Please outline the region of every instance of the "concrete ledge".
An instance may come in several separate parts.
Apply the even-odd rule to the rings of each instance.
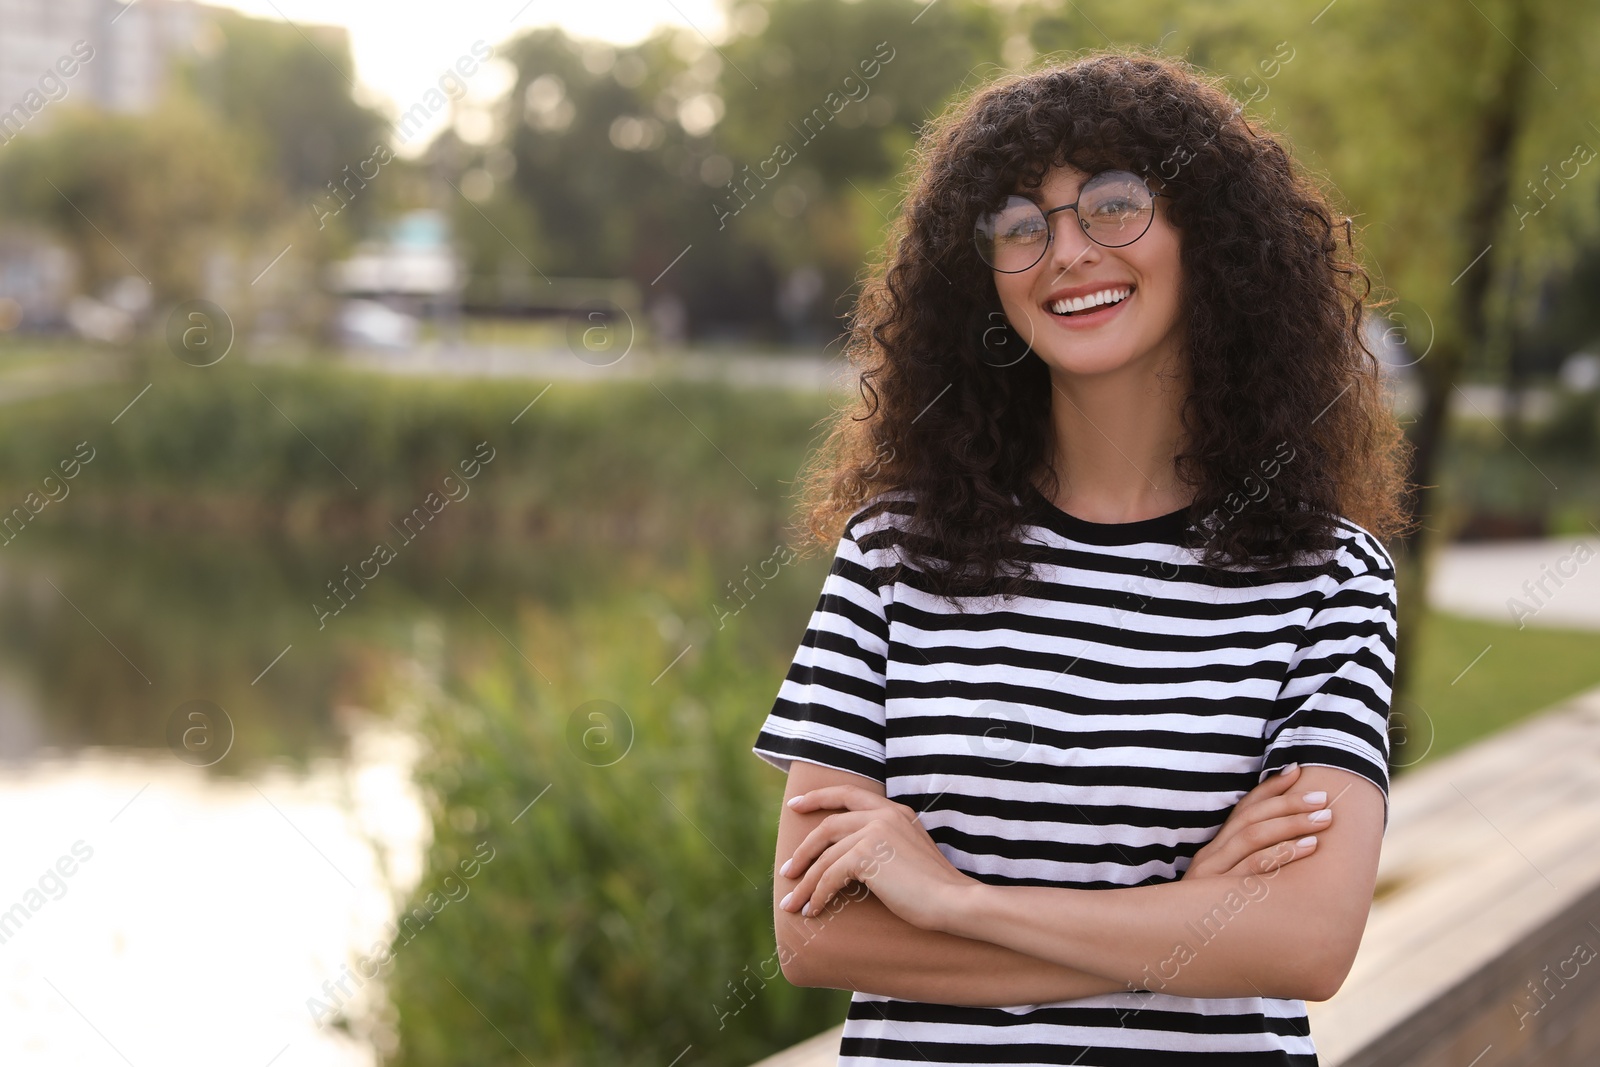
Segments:
[[[1355,965],[1336,998],[1307,1006],[1322,1067],[1585,1067],[1600,1062],[1600,814],[1600,689],[1595,689],[1470,747],[1396,777],[1373,907]],[[834,1067],[843,1023],[760,1062],[753,1067]]]
[[[1357,962],[1339,995],[1325,1003],[1308,1006],[1324,1067],[1376,1067],[1389,1064],[1497,1067],[1535,1063],[1552,1067],[1600,1062],[1600,924],[1600,745],[1600,690],[1594,690],[1473,746],[1398,777],[1394,787],[1392,823],[1385,841],[1376,897]]]
[[[764,1059],[751,1067],[835,1067],[844,1024],[841,1023],[807,1040]]]

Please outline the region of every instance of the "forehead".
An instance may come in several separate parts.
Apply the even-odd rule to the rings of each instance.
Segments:
[[[1065,195],[1069,197],[1074,196],[1083,185],[1096,171],[1086,170],[1071,164],[1057,164],[1044,171],[1038,185],[1029,185],[1026,176],[1018,180],[1018,191],[1025,194],[1031,190],[1049,196]]]

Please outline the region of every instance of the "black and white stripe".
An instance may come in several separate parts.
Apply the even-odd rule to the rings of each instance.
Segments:
[[[752,751],[785,772],[795,758],[883,781],[888,796],[911,806],[951,864],[987,884],[1112,888],[1174,881],[1248,790],[1288,762],[1338,767],[1366,777],[1388,795],[1387,736],[1397,627],[1393,560],[1371,533],[1341,517],[1333,553],[1275,569],[1204,569],[1184,542],[1184,512],[1126,524],[1098,524],[1072,517],[1032,490],[1017,552],[1036,562],[1036,581],[1017,599],[964,597],[961,611],[926,591],[915,568],[890,581],[912,504],[907,493],[882,493],[851,515],[804,636]],[[853,993],[838,1062],[844,1067],[908,1063],[1133,1065],[1161,1063],[1315,1064],[1303,1001],[1266,998],[1199,999],[1141,991],[1043,1005],[985,1008],[924,1004]]]

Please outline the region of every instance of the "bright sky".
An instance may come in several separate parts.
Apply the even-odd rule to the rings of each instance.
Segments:
[[[495,47],[526,29],[557,24],[570,34],[629,45],[645,38],[658,24],[690,25],[714,40],[720,40],[724,22],[716,0],[570,0],[252,0],[210,0],[257,17],[290,20],[298,24],[344,25],[349,31],[358,81],[377,97],[362,102],[386,101],[401,111],[418,102],[427,90],[436,86],[440,75],[479,40]],[[503,73],[490,69],[469,84],[469,93],[480,98],[504,92]],[[430,129],[415,144],[436,132]],[[434,128],[443,121],[442,111]]]

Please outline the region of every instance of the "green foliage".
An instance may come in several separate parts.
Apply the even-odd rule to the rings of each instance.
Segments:
[[[208,111],[180,98],[172,98],[148,115],[130,116],[63,107],[46,130],[16,139],[0,157],[0,217],[48,226],[68,243],[82,269],[85,288],[94,289],[117,278],[138,274],[151,284],[156,302],[186,298],[198,290],[205,257],[241,218],[248,204],[261,193],[248,167],[249,143]]]
[[[78,289],[98,296],[109,281],[136,276],[150,285],[151,308],[142,325],[158,324],[171,304],[203,294],[225,304],[241,332],[250,332],[256,312],[278,302],[282,320],[301,330],[315,329],[322,310],[316,302],[282,294],[308,288],[317,271],[384,207],[410,194],[400,161],[391,161],[384,181],[371,183],[325,226],[312,199],[339,206],[327,184],[353,174],[387,136],[382,117],[352,100],[352,70],[345,33],[312,27],[309,38],[298,27],[217,10],[200,15],[195,29],[200,58],[187,63],[153,110],[134,114],[103,113],[63,103],[0,154],[0,220],[46,229],[66,243],[79,266]],[[295,252],[260,289],[245,284],[290,246]]]
[[[517,69],[503,142],[477,150],[443,137],[431,156],[452,169],[474,167],[510,175],[488,202],[474,206],[456,197],[457,228],[469,245],[473,274],[487,290],[502,274],[538,287],[543,275],[626,276],[646,288],[671,266],[652,293],[673,292],[688,302],[692,318],[769,337],[779,317],[773,298],[788,272],[810,265],[823,275],[818,300],[808,313],[814,325],[831,324],[844,308],[829,298],[852,285],[866,250],[878,245],[899,196],[891,186],[921,124],[997,52],[1008,16],[976,0],[945,0],[927,9],[911,0],[779,0],[745,6],[734,14],[735,35],[713,51],[690,29],[662,30],[636,45],[620,47],[573,39],[556,29],[531,30],[504,50]],[[794,153],[774,160],[780,142]],[[823,118],[801,129],[819,107]]]
[[[775,694],[821,574],[818,565],[785,577],[755,602],[788,633],[776,640],[742,615],[725,629],[687,643],[678,613],[696,614],[716,579],[704,560],[681,572],[651,575],[651,592],[588,599],[560,610],[527,604],[510,639],[527,658],[500,645],[477,672],[435,684],[438,667],[401,679],[396,699],[411,709],[427,754],[418,772],[434,825],[428,870],[406,907],[418,907],[439,877],[486,840],[496,852],[467,899],[444,910],[435,929],[396,947],[388,988],[401,1042],[396,1065],[520,1062],[513,1048],[538,1064],[643,1067],[670,1062],[689,1045],[695,1062],[741,1067],[833,1024],[844,1013],[845,992],[791,987],[778,972],[772,929],[772,868],[783,776],[750,752],[758,725]]]
[[[184,368],[162,352],[147,375],[152,387],[112,426],[109,422],[140,390],[132,384],[105,386],[14,405],[0,426],[0,486],[19,497],[86,439],[99,455],[73,484],[73,504],[44,511],[39,523],[185,524],[200,529],[248,529],[317,542],[330,537],[347,542],[385,535],[390,521],[409,511],[483,441],[497,452],[472,487],[478,523],[456,534],[508,544],[529,535],[665,546],[692,540],[741,543],[773,537],[796,471],[827,404],[826,397],[671,382],[592,385],[530,382],[422,380],[317,367],[274,369],[227,361],[206,369]]]
[[[184,71],[190,92],[209,106],[222,121],[248,139],[257,161],[271,172],[283,192],[297,200],[325,190],[347,164],[352,166],[369,154],[374,144],[386,138],[386,124],[375,111],[357,104],[351,96],[355,78],[346,33],[312,26],[313,42],[301,28],[280,20],[251,18],[216,8],[205,14],[211,22],[208,52]],[[352,204],[352,209],[362,215],[366,209]]]
[[[1600,446],[1596,429],[1598,399],[1592,394],[1557,392],[1554,412],[1548,420],[1531,426],[1519,444],[1508,438],[1500,425],[1483,419],[1461,419],[1453,426],[1438,478],[1442,491],[1434,519],[1447,535],[1473,515],[1542,525],[1550,535],[1591,533],[1590,523],[1600,524]]]

